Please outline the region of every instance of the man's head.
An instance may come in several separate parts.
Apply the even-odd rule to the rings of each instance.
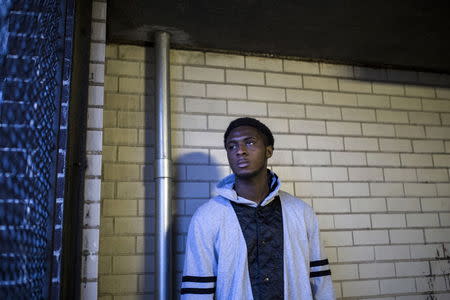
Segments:
[[[224,143],[229,163],[235,175],[239,177],[246,178],[253,177],[262,172],[266,172],[267,166],[267,159],[271,157],[273,152],[274,138],[269,128],[258,120],[251,118],[240,118],[231,122],[224,135]]]

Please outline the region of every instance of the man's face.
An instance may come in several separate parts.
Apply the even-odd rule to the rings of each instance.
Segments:
[[[255,176],[261,172],[266,172],[267,166],[267,159],[271,157],[273,152],[273,146],[266,146],[264,137],[256,128],[249,126],[241,126],[232,130],[226,140],[226,148],[229,164],[233,172],[237,177],[248,178]]]

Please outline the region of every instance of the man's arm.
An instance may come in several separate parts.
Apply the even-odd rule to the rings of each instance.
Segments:
[[[214,299],[216,282],[217,266],[216,256],[214,250],[214,235],[211,226],[205,223],[205,219],[200,218],[196,212],[193,217],[190,224],[187,239],[184,266],[181,289],[181,300]]]
[[[321,244],[320,235],[317,216],[313,213],[311,225],[309,234],[310,250],[310,279],[311,287],[314,299],[326,300],[330,299],[335,299],[335,296],[332,282],[331,273],[328,260],[325,255]]]

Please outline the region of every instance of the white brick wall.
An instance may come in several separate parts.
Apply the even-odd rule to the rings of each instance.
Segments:
[[[448,267],[444,258],[450,250],[450,172],[450,89],[431,85],[426,73],[358,67],[281,59],[191,51],[171,50],[172,128],[173,155],[176,176],[174,190],[176,270],[180,277],[187,226],[195,209],[213,195],[215,181],[230,173],[223,147],[223,132],[230,121],[239,116],[254,116],[267,123],[275,135],[275,154],[268,164],[285,182],[285,189],[309,202],[318,214],[326,252],[330,259],[338,298],[405,299],[425,299],[429,295],[444,299],[448,294],[447,275],[437,272]],[[152,83],[152,50],[148,48],[114,44],[106,46],[105,93],[103,124],[102,212],[100,225],[99,292],[100,299],[151,298],[153,294],[154,236],[153,132]],[[90,183],[93,200],[99,197],[95,189],[99,182]],[[93,118],[91,123],[96,129],[100,119]],[[427,85],[419,83],[421,77],[428,78]],[[433,269],[437,274],[429,277]]]

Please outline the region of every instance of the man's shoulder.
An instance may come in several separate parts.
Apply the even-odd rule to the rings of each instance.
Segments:
[[[218,215],[225,212],[230,205],[228,200],[224,199],[224,198],[219,196],[215,196],[204,203],[197,208],[193,216],[193,218],[200,219],[217,219]]]
[[[308,203],[297,197],[289,193],[284,191],[280,191],[279,194],[281,200],[283,205],[290,209],[300,210],[309,213],[313,213],[313,209],[312,208]]]

